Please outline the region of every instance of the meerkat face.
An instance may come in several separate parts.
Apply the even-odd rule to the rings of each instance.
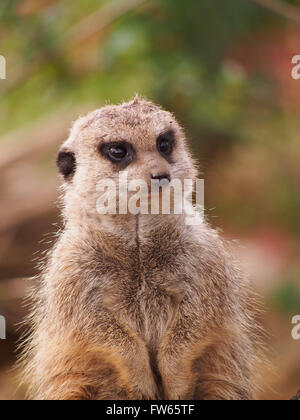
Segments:
[[[97,184],[104,179],[109,179],[117,182],[121,172],[126,171],[129,180],[144,180],[150,187],[152,180],[164,180],[168,182],[174,179],[195,179],[196,171],[186,145],[185,136],[183,131],[176,121],[173,115],[150,102],[145,101],[136,97],[133,101],[119,106],[108,106],[91,113],[86,117],[80,119],[75,123],[69,138],[58,153],[57,164],[59,170],[65,181],[65,188],[67,196],[78,200],[77,206],[89,206],[90,212],[98,196],[97,191]]]

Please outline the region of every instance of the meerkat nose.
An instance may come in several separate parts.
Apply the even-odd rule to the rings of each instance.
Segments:
[[[151,180],[158,180],[160,181],[165,180],[169,182],[171,182],[171,177],[168,173],[165,173],[156,175],[151,174]]]

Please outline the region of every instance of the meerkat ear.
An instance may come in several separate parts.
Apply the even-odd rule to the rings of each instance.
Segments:
[[[65,180],[69,180],[74,174],[76,169],[76,160],[75,155],[74,153],[70,151],[65,149],[61,149],[58,153],[56,160],[56,164],[58,168],[60,173],[64,178]]]

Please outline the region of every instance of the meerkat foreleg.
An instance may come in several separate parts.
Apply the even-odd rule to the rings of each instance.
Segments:
[[[251,360],[251,349],[243,344],[243,339],[239,340],[237,337],[229,336],[223,340],[221,334],[221,340],[216,342],[214,345],[208,347],[205,352],[195,363],[193,367],[199,374],[197,380],[197,384],[195,392],[195,399],[208,400],[254,400],[256,391],[251,373],[251,366],[249,361]]]
[[[240,335],[223,330],[204,336],[199,336],[199,331],[204,330],[195,319],[189,319],[181,312],[176,323],[168,335],[161,349],[158,360],[163,382],[165,398],[173,400],[189,399],[208,400],[250,400],[254,398],[254,391],[250,374],[251,370],[250,362],[251,358],[251,350],[247,345],[248,343],[241,330]]]
[[[44,324],[51,325],[51,320],[44,320],[34,333],[33,345],[35,349],[35,357],[26,365],[26,379],[32,384],[29,393],[30,397],[37,399],[47,400],[132,399],[156,399],[158,394],[157,387],[153,375],[146,345],[137,335],[125,327],[120,326],[114,318],[107,313],[101,315],[100,313],[98,319],[100,326],[105,319],[106,327],[89,327],[93,332],[93,336],[90,336],[84,327],[73,330],[71,326],[62,325],[62,320],[58,321],[53,330],[45,328]],[[59,331],[64,331],[63,335]]]

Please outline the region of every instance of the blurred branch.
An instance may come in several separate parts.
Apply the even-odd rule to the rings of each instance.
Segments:
[[[65,107],[57,112],[19,129],[13,131],[1,137],[0,160],[0,173],[8,169],[15,164],[28,160],[35,160],[39,156],[48,151],[54,146],[56,146],[66,138],[72,121],[79,114],[87,111],[87,106],[75,110],[67,111]]]
[[[90,15],[84,18],[68,30],[64,38],[60,40],[60,46],[57,52],[63,58],[64,54],[102,32],[106,28],[110,26],[114,22],[125,14],[148,2],[150,0],[110,0],[109,2]],[[15,72],[11,74],[1,93],[6,93],[11,89],[15,89],[17,84],[22,84],[27,79],[38,72],[47,64],[47,60],[50,57],[42,57],[39,61],[35,61],[20,70],[17,65]]]
[[[27,308],[21,302],[27,295],[30,288],[38,281],[34,278],[12,278],[5,280],[1,280],[0,285],[0,299],[1,315],[5,316],[7,324],[7,331],[13,332],[20,331],[20,323],[25,317],[27,312]]]
[[[36,161],[57,147],[67,137],[72,120],[82,113],[86,113],[88,109],[94,108],[94,105],[80,107],[76,110],[66,110],[66,107],[25,127],[16,130],[1,137],[0,158],[1,187],[0,202],[0,236],[4,235],[8,235],[16,230],[19,226],[40,216],[51,212],[54,208],[53,204],[57,197],[57,184],[56,179],[46,178],[41,180],[41,172],[38,167],[32,166],[32,161]],[[5,250],[5,240],[3,244]]]
[[[0,297],[0,301],[1,303],[18,299],[22,299],[25,297],[27,288],[31,281],[32,284],[34,279],[30,278],[16,278],[12,279],[2,280],[0,284],[0,288],[1,292]]]
[[[95,12],[81,21],[70,29],[66,35],[68,49],[74,45],[77,45],[93,37],[98,34],[104,29],[126,13],[137,8],[147,2],[149,0],[111,0]]]
[[[13,230],[11,230],[5,234],[1,235],[0,244],[0,263],[6,250],[11,244],[13,241],[15,235]]]
[[[38,12],[50,6],[54,3],[56,3],[56,0],[24,0],[16,6],[16,13],[21,16],[27,16]]]
[[[300,22],[300,9],[297,7],[287,4],[280,2],[282,1],[272,0],[249,0],[263,7],[264,8],[277,14],[284,18],[299,24]]]
[[[54,211],[55,206],[55,202],[57,199],[57,186],[55,182],[49,183],[36,180],[35,179],[31,186],[30,179],[27,179],[24,183],[24,190],[26,186],[26,190],[22,196],[16,195],[15,199],[6,199],[4,203],[0,205],[0,236],[7,235],[16,231],[21,226],[29,222],[34,220],[43,215],[49,214],[49,212]],[[9,188],[13,189],[16,186],[12,183]],[[40,176],[40,172],[35,175]]]

